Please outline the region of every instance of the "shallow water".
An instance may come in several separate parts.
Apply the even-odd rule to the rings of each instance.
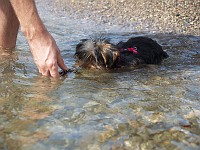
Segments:
[[[200,84],[200,37],[188,35],[160,34],[155,32],[145,33],[139,33],[121,28],[120,26],[108,26],[100,25],[96,26],[94,22],[88,22],[70,18],[63,12],[58,11],[51,6],[45,7],[47,2],[42,2],[37,4],[43,20],[49,30],[55,38],[60,48],[65,61],[68,66],[72,67],[74,63],[73,57],[75,46],[81,39],[102,35],[115,43],[133,36],[145,35],[156,40],[160,43],[170,56],[162,65],[157,66],[153,65],[137,68],[109,71],[110,72],[101,71],[97,72],[81,70],[78,74],[71,73],[59,80],[42,77],[38,74],[36,66],[34,64],[26,42],[21,32],[18,38],[18,46],[16,50],[9,59],[5,57],[1,59],[0,72],[0,142],[0,149],[21,149],[26,150],[37,149],[41,150],[50,149],[64,149],[71,150],[75,149],[94,150],[125,149],[129,150],[150,149],[185,149],[195,150],[200,149]]]

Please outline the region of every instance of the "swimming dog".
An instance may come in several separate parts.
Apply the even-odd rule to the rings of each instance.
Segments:
[[[85,39],[80,42],[76,47],[75,58],[76,58],[76,62],[75,66],[78,67],[89,69],[110,69],[119,68],[125,66],[136,66],[142,64],[161,64],[162,60],[168,57],[168,55],[156,41],[150,38],[146,37],[133,37],[128,40],[129,41],[124,42],[120,42],[116,45],[109,42],[108,40],[104,39],[94,39],[96,40],[89,39]]]

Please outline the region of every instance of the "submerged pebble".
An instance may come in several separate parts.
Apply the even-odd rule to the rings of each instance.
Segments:
[[[183,127],[190,128],[192,127],[191,123],[187,120],[186,119],[182,119],[179,121],[179,125]]]

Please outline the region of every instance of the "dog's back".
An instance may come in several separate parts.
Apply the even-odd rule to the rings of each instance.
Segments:
[[[137,51],[137,53],[129,52],[131,51],[126,51],[122,52],[125,58],[126,57],[130,59],[134,59],[133,60],[133,61],[137,61],[138,64],[142,63],[143,64],[159,64],[163,61],[162,60],[168,57],[168,55],[167,53],[163,51],[162,47],[155,41],[150,38],[146,37],[132,37],[134,38],[130,38],[127,42],[121,42],[116,45],[121,49],[135,48]],[[128,60],[130,61],[132,60]]]

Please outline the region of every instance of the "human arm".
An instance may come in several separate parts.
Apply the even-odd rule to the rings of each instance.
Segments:
[[[44,25],[39,16],[34,0],[10,0],[12,6],[20,23],[21,29],[25,36],[29,44],[31,52],[33,56],[35,63],[36,64],[38,68],[40,73],[45,76],[59,77],[58,67],[59,67],[64,70],[67,70],[67,66],[65,65],[59,49],[55,41]]]

